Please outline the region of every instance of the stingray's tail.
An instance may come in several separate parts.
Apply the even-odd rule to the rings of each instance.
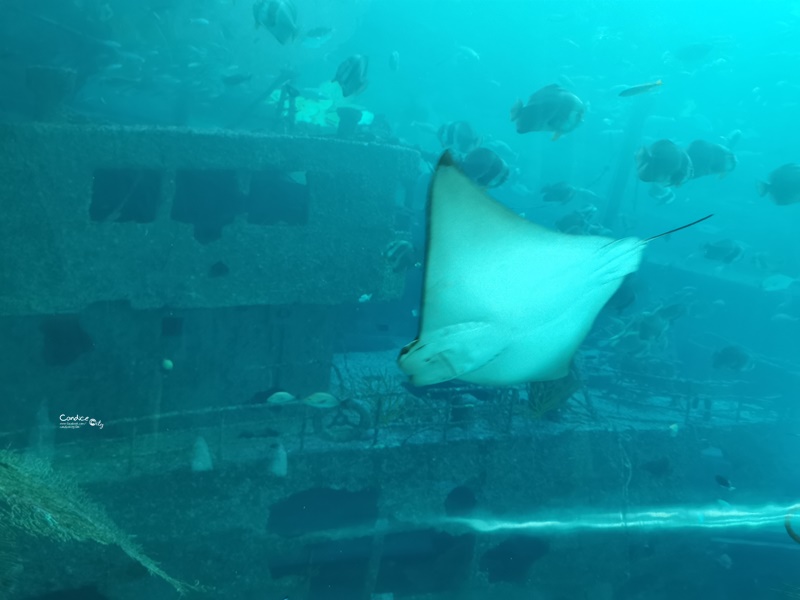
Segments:
[[[661,237],[669,235],[676,232],[690,227],[698,224],[714,216],[713,214],[709,214],[709,215],[692,222],[673,229],[656,235],[646,239],[645,242],[648,242]]]

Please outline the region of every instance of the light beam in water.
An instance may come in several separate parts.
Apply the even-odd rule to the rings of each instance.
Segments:
[[[763,505],[747,507],[668,507],[624,513],[618,512],[601,513],[581,512],[560,513],[556,516],[546,516],[516,520],[504,520],[489,518],[467,518],[447,519],[448,523],[464,525],[477,532],[528,531],[546,533],[567,533],[590,530],[636,529],[647,531],[701,529],[707,530],[722,529],[779,529],[794,506]]]

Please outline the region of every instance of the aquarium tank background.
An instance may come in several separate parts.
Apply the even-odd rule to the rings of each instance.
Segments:
[[[800,20],[800,3],[787,0],[756,2],[616,0],[1,0],[0,16],[0,600],[125,600],[185,598],[277,600],[761,600],[800,597]]]

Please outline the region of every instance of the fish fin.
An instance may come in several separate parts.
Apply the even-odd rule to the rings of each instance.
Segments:
[[[663,81],[660,79],[654,82],[655,87],[656,86],[660,86],[663,85]]]
[[[555,141],[559,139],[561,137],[562,133],[562,132],[559,131],[555,131],[551,139],[551,141]]]
[[[516,121],[519,115],[522,110],[523,106],[522,100],[518,99],[512,107],[510,113],[510,121]]]

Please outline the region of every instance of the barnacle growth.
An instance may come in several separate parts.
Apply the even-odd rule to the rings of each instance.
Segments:
[[[0,541],[24,535],[46,538],[62,542],[91,540],[103,545],[115,545],[131,558],[146,568],[148,572],[166,581],[181,594],[201,588],[198,584],[189,584],[173,578],[166,573],[119,529],[100,506],[96,504],[69,478],[52,470],[48,464],[28,458],[9,450],[0,450]]]

